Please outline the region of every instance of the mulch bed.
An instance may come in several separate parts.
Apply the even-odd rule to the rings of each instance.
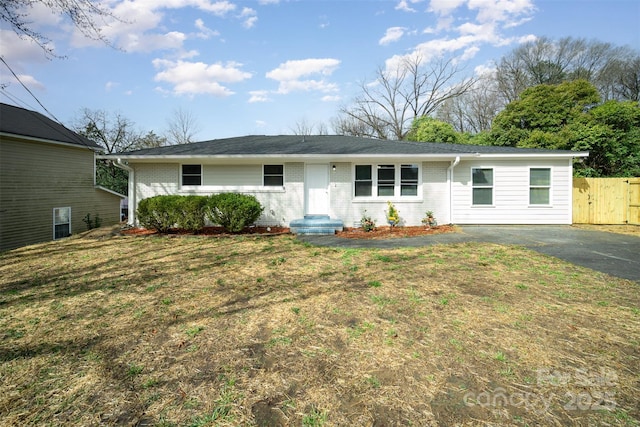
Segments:
[[[358,239],[381,239],[413,237],[427,235],[456,232],[455,226],[449,225],[441,225],[434,227],[428,228],[424,226],[382,227],[377,227],[373,230],[368,232],[361,228],[351,228],[347,227],[342,231],[336,233],[336,236],[345,238]],[[278,235],[290,233],[290,229],[286,227],[260,227],[249,227],[238,233],[229,233],[221,227],[206,227],[195,235],[212,236],[253,235]],[[143,228],[129,228],[121,230],[120,234],[124,235],[137,236],[160,235],[157,231]],[[181,229],[172,229],[165,235],[176,236],[193,235],[194,233]]]
[[[378,239],[401,238],[412,237],[445,233],[456,232],[455,226],[451,225],[441,225],[433,227],[417,226],[390,227],[386,226],[382,227],[377,227],[373,230],[368,232],[361,228],[346,228],[341,232],[337,232],[336,235],[340,237],[358,239]]]
[[[236,233],[228,233],[223,227],[219,227],[209,226],[211,227],[206,227],[195,235],[216,236],[245,235],[271,235],[288,234],[290,231],[288,227],[263,227],[259,226],[255,227],[246,227],[243,231]],[[128,228],[121,231],[121,235],[132,235],[136,236],[155,235],[164,234],[153,230],[142,228]],[[183,229],[172,229],[165,235],[194,235],[194,233]]]

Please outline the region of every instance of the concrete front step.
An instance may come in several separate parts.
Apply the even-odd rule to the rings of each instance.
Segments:
[[[332,219],[327,215],[305,215],[305,217],[301,219],[297,219],[290,221],[290,231],[294,234],[332,235],[337,231],[343,231],[343,224],[342,220],[336,219]]]

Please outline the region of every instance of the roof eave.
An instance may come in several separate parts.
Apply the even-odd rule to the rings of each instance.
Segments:
[[[4,132],[0,132],[0,137],[7,137],[35,142],[52,144],[57,145],[61,145],[69,147],[78,148],[86,148],[91,150],[95,152],[99,152],[103,150],[103,148],[98,146],[93,146],[80,143],[73,143],[55,140],[37,137],[12,133]]]
[[[251,160],[255,161],[276,159],[292,161],[321,160],[334,161],[364,159],[405,159],[409,158],[450,160],[458,157],[462,159],[477,158],[501,158],[505,159],[514,158],[564,158],[587,157],[589,152],[567,152],[559,153],[555,152],[543,153],[475,153],[435,153],[429,154],[423,153],[367,154],[334,154],[330,153],[322,154],[245,154],[211,155],[136,155],[118,154],[98,155],[97,158],[115,160],[119,159],[133,161],[147,162],[161,160],[165,161],[200,160]]]

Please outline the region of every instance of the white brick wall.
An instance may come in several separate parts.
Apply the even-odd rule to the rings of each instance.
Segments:
[[[415,200],[403,200],[399,198],[392,200],[395,206],[400,212],[402,225],[411,226],[421,225],[421,221],[427,210],[432,210],[437,220],[442,223],[448,222],[449,214],[449,187],[447,179],[447,169],[450,162],[423,162],[422,167],[422,198]],[[387,199],[361,201],[353,198],[353,167],[351,163],[336,163],[336,172],[331,172],[331,216],[342,219],[346,227],[351,227],[360,220],[365,211],[367,215],[372,217],[378,225],[386,225]]]
[[[255,196],[265,209],[261,218],[256,222],[260,225],[287,226],[292,219],[301,218],[304,214],[304,163],[285,163],[285,183],[284,188],[260,188],[252,185],[249,190],[240,186],[236,187],[231,186],[225,187],[224,191],[233,191]],[[130,165],[135,169],[136,193],[136,203],[145,198],[158,195],[181,194],[191,194],[208,195],[221,192],[202,187],[202,189],[185,191],[180,188],[180,165],[176,163],[148,164],[141,164]]]

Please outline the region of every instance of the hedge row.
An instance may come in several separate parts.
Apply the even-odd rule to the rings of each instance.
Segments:
[[[222,226],[229,232],[238,232],[257,221],[264,209],[254,196],[235,193],[222,193],[209,196],[201,196],[191,195],[187,196],[167,195],[155,196],[141,200],[137,209],[137,218],[143,227],[156,230],[162,233],[166,233],[172,228],[180,228],[196,233],[204,228],[206,219],[215,224]]]

